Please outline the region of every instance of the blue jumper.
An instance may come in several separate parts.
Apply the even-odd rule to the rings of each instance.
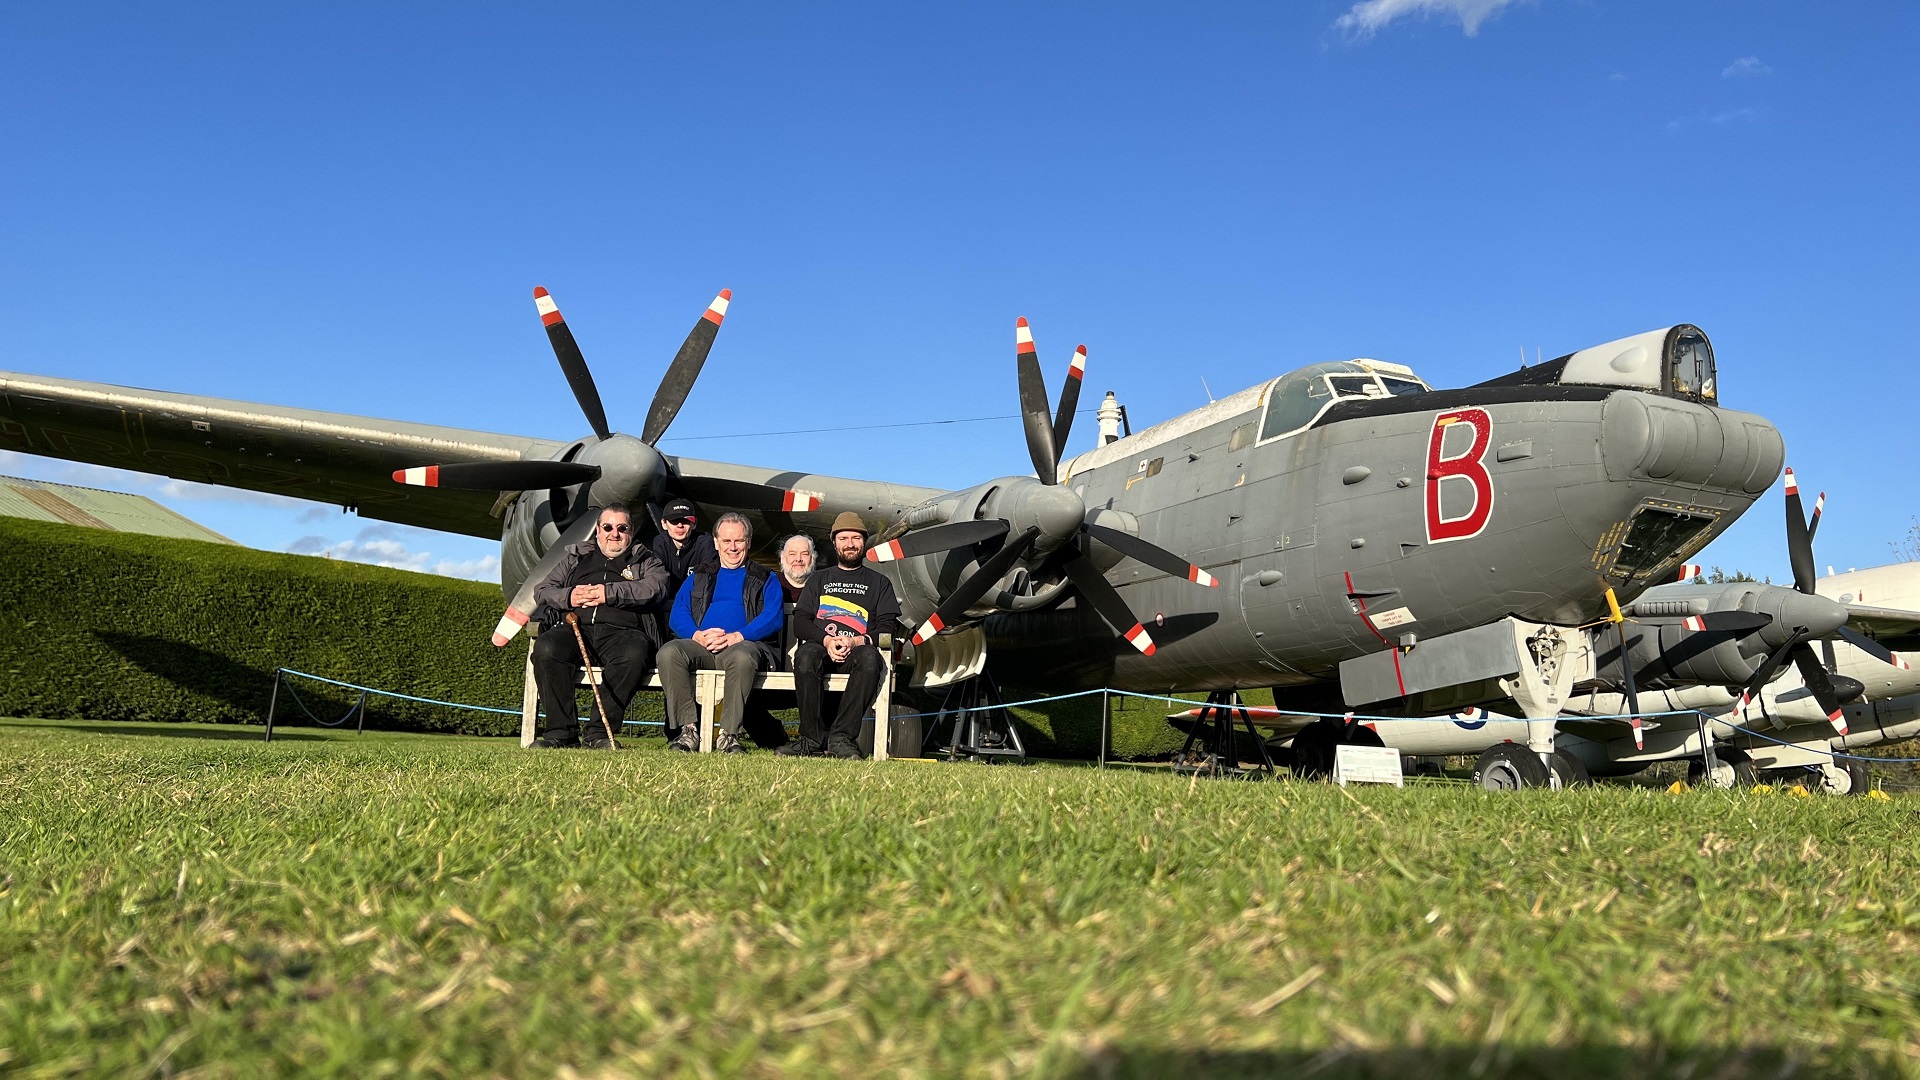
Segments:
[[[784,618],[784,593],[778,573],[769,575],[763,593],[761,611],[752,622],[747,621],[743,595],[746,573],[745,566],[733,569],[717,568],[713,597],[701,621],[696,625],[692,617],[691,602],[695,573],[690,573],[677,592],[669,622],[675,636],[684,639],[690,638],[699,630],[717,628],[731,633],[738,632],[747,640],[758,641],[772,638],[778,633]]]

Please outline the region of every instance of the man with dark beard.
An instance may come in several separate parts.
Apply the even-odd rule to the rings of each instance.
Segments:
[[[570,627],[554,624],[536,639],[532,652],[532,664],[538,693],[546,713],[546,731],[534,746],[609,749],[608,726],[617,730],[633,697],[646,678],[662,638],[661,615],[672,595],[668,572],[650,550],[633,544],[634,528],[631,513],[623,503],[612,503],[600,510],[592,539],[572,546],[535,589],[535,600],[554,616],[576,613],[581,634],[600,671],[600,681],[608,713],[605,726],[595,721],[579,731],[575,693],[583,659]]]
[[[900,632],[900,608],[890,579],[864,564],[868,528],[856,513],[849,511],[836,517],[831,533],[836,565],[813,573],[808,579],[794,613],[795,632],[799,639],[794,658],[794,681],[799,713],[800,736],[777,752],[787,756],[814,756],[824,753],[849,760],[862,757],[857,741],[861,719],[874,701],[884,678],[885,665],[876,643],[881,634]],[[825,715],[826,679],[831,673],[850,676],[830,726]]]

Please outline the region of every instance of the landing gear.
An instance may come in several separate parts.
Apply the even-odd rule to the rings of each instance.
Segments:
[[[1009,761],[1024,763],[1026,759],[1023,743],[994,680],[984,673],[961,681],[951,686],[932,723],[926,729],[923,753],[930,749],[952,761],[969,760],[978,762]],[[953,723],[950,743],[943,748],[935,746],[936,731],[943,722]]]
[[[1511,743],[1502,743],[1483,752],[1477,760],[1472,774],[1474,783],[1484,789],[1492,791],[1513,791],[1525,788],[1546,787],[1551,783],[1548,768],[1539,755],[1527,746]]]
[[[1331,778],[1337,749],[1341,745],[1380,747],[1385,744],[1375,730],[1359,724],[1350,725],[1328,717],[1311,722],[1293,737],[1290,764],[1295,778],[1315,780]]]
[[[1238,778],[1270,778],[1274,772],[1274,763],[1242,702],[1238,691],[1212,691],[1198,714],[1181,750],[1174,758],[1172,768],[1175,773]],[[1236,719],[1244,725],[1245,734],[1258,758],[1250,768],[1243,767],[1235,725]]]
[[[1715,767],[1709,770],[1703,758],[1693,758],[1688,760],[1687,783],[1693,787],[1703,787],[1719,790],[1729,790],[1754,787],[1759,781],[1758,771],[1751,758],[1746,752],[1731,746],[1714,747]]]
[[[1831,794],[1861,796],[1871,789],[1871,774],[1865,761],[1837,757],[1818,767],[1822,789]]]
[[[1553,785],[1561,790],[1591,784],[1590,772],[1581,760],[1564,749],[1556,749],[1549,759],[1548,764]]]

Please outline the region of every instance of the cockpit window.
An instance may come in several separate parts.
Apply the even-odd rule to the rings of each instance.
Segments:
[[[1715,384],[1715,365],[1711,346],[1704,334],[1693,327],[1683,326],[1676,329],[1668,344],[1668,365],[1670,389],[1675,395],[1711,402],[1717,401],[1717,388]]]
[[[1356,363],[1341,362],[1320,364],[1300,369],[1278,380],[1268,390],[1268,402],[1261,428],[1260,441],[1282,437],[1308,427],[1327,407],[1341,400],[1365,400],[1427,392],[1428,388],[1416,379],[1383,377]]]

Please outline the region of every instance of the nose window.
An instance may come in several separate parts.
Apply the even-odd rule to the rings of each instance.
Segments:
[[[1715,365],[1711,346],[1705,335],[1696,329],[1687,326],[1674,335],[1668,350],[1669,389],[1674,395],[1709,402],[1717,402],[1717,395]]]

